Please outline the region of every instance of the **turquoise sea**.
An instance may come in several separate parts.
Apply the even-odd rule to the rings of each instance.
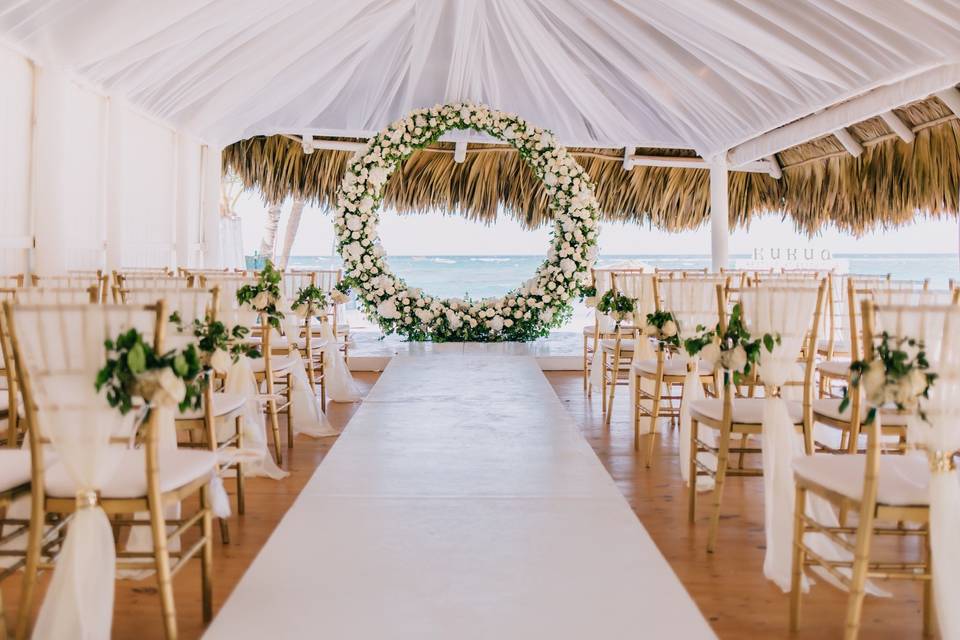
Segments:
[[[419,287],[432,294],[447,297],[458,297],[467,294],[475,298],[501,295],[518,286],[532,275],[543,260],[543,256],[523,255],[451,256],[389,256],[388,261],[394,272],[404,278],[409,285]],[[950,279],[960,279],[960,263],[956,254],[833,254],[831,258],[840,265],[839,270],[861,274],[892,274],[893,278],[917,280],[930,278],[932,288],[946,288]],[[640,262],[658,268],[702,268],[710,265],[709,255],[673,255],[639,254],[635,255],[603,255],[598,260],[598,266],[627,262]],[[339,258],[326,256],[292,256],[289,263],[293,267],[337,268],[340,263]],[[731,255],[731,264],[750,259],[750,255]]]

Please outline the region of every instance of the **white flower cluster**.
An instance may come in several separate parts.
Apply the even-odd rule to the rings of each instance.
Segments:
[[[412,340],[458,341],[531,340],[547,334],[551,327],[559,325],[582,285],[588,281],[589,271],[596,257],[598,207],[588,175],[547,130],[532,126],[518,116],[465,102],[415,110],[370,139],[367,148],[350,161],[338,193],[335,225],[347,281],[365,307],[385,332],[396,332]],[[543,181],[556,220],[547,258],[530,280],[504,297],[475,300],[433,298],[411,287],[389,270],[377,233],[378,211],[387,181],[395,168],[416,149],[429,144],[450,129],[475,129],[504,140],[516,148],[533,172]]]

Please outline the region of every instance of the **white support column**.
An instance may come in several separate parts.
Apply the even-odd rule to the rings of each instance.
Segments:
[[[66,99],[66,79],[63,75],[45,68],[34,67],[36,100],[33,149],[33,172],[31,184],[32,228],[35,247],[31,271],[44,275],[53,275],[65,273],[67,269],[68,234],[65,213],[67,209],[63,191],[64,178],[63,147],[66,136],[64,111]]]
[[[725,159],[722,155],[710,161],[710,190],[711,212],[711,270],[716,273],[722,268],[728,267],[729,255],[729,191],[728,187],[729,167]]]
[[[202,242],[204,255],[203,266],[207,268],[218,268],[224,266],[224,258],[222,254],[221,239],[220,190],[221,170],[221,148],[204,145],[202,149],[202,203],[203,235]]]

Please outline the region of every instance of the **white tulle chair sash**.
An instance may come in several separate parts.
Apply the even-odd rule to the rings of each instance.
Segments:
[[[718,322],[718,311],[717,286],[726,284],[726,278],[699,277],[690,279],[670,280],[660,280],[658,286],[664,309],[672,314],[677,325],[681,342],[699,334],[698,327],[712,329]],[[691,427],[690,404],[705,397],[698,370],[699,357],[690,358],[683,347],[675,356],[687,365],[687,373],[684,380],[679,411],[679,421],[680,427],[679,446],[681,477],[686,485],[690,482],[689,466],[686,462],[690,454],[690,433]],[[697,480],[698,490],[704,491],[712,488],[714,484],[713,477],[699,476]],[[706,453],[701,455],[701,462],[711,467],[716,468],[716,456]]]
[[[110,521],[99,505],[98,493],[113,477],[123,450],[110,442],[111,437],[122,431],[125,419],[94,391],[93,381],[104,360],[104,340],[114,338],[120,331],[135,327],[148,336],[152,336],[156,315],[142,308],[87,305],[66,307],[18,307],[14,314],[14,327],[19,343],[19,356],[29,378],[23,386],[36,410],[37,421],[31,427],[32,444],[48,437],[57,457],[77,487],[77,511],[72,520],[36,622],[33,637],[42,639],[67,637],[97,639],[109,637],[112,617],[116,555]]]
[[[960,545],[957,541],[957,533],[960,529],[960,480],[953,462],[955,453],[960,449],[960,309],[953,305],[936,307],[909,305],[902,307],[877,308],[874,321],[877,332],[886,331],[894,336],[911,337],[922,341],[932,369],[938,376],[923,403],[924,418],[918,414],[911,416],[908,422],[908,445],[924,450],[930,462],[929,497],[930,505],[929,528],[935,608],[942,638],[960,638],[960,609],[956,606],[960,599]]]

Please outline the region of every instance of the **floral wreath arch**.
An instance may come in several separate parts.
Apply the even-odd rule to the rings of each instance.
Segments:
[[[547,335],[551,328],[561,326],[570,313],[570,303],[589,279],[589,271],[595,259],[599,208],[586,172],[549,131],[531,125],[520,117],[480,105],[457,103],[416,110],[370,138],[367,147],[350,161],[338,192],[335,229],[347,284],[354,289],[368,316],[387,333],[397,333],[412,341],[528,341]],[[512,144],[545,186],[555,218],[548,255],[530,280],[502,297],[479,299],[441,299],[409,286],[389,269],[377,232],[378,211],[389,176],[414,150],[429,145],[450,129],[475,129]]]

